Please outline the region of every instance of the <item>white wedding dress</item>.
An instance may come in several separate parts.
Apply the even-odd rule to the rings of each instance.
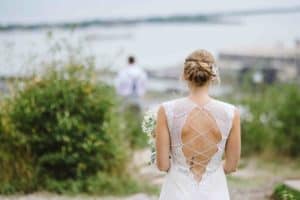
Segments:
[[[160,200],[230,200],[225,174],[222,165],[222,160],[227,138],[230,132],[232,125],[235,107],[230,104],[214,99],[209,100],[205,105],[198,105],[189,98],[186,97],[165,102],[162,105],[166,113],[171,142],[171,165],[163,184],[160,195]]]

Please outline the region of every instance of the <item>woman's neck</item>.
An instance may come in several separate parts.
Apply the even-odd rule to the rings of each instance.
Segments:
[[[190,89],[189,98],[196,102],[200,104],[203,104],[210,100],[212,98],[209,95],[209,86],[208,84],[203,86],[197,87],[190,87]]]

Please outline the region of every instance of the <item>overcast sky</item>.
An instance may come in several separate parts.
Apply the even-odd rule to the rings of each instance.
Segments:
[[[197,13],[206,13],[220,11],[242,10],[246,9],[265,8],[271,8],[300,6],[300,0],[234,0],[154,0],[0,0],[0,23],[27,23],[50,22],[73,21],[99,18],[122,17],[130,17],[156,15],[182,14]]]

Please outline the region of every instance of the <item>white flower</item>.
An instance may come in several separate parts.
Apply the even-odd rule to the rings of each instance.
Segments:
[[[156,124],[157,114],[156,110],[152,109],[150,109],[145,113],[144,118],[142,124],[142,129],[145,134],[147,134],[148,138],[148,143],[151,149],[151,153],[150,162],[152,165],[155,161],[156,156],[155,145],[155,128]]]
[[[149,136],[155,137],[154,136],[154,132],[156,124],[156,112],[153,110],[148,110],[144,116],[144,118],[142,124],[142,128],[143,132],[147,134]]]

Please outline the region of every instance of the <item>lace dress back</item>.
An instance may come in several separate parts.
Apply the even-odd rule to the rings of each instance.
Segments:
[[[203,182],[221,166],[222,156],[224,152],[226,141],[230,131],[234,112],[234,106],[230,104],[213,99],[212,99],[204,105],[198,105],[187,97],[163,103],[166,112],[171,141],[171,148],[172,168],[189,177],[194,184],[198,185]]]
[[[222,138],[219,128],[218,128],[214,119],[209,112],[199,107],[195,107],[187,116],[181,132],[181,139],[182,143],[181,148],[186,161],[186,163],[189,167],[191,173],[193,173],[194,177],[197,181],[200,181],[203,173],[205,172],[207,164],[208,164],[212,157],[218,150],[218,144]]]

